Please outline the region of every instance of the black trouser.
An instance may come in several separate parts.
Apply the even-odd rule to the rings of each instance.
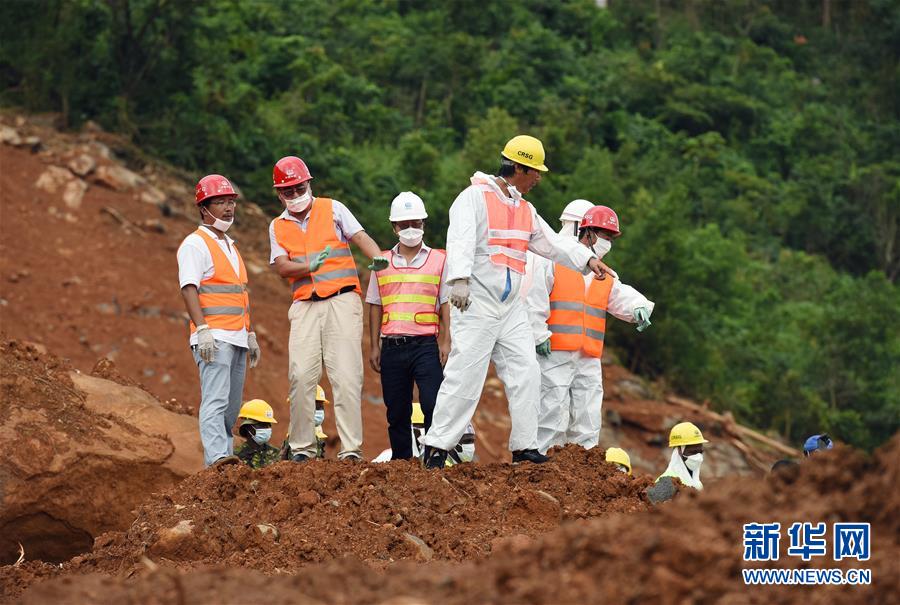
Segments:
[[[383,396],[387,409],[388,432],[392,450],[392,459],[407,459],[412,457],[412,429],[411,420],[413,393],[413,381],[418,386],[420,403],[423,412],[426,432],[430,428],[437,394],[443,379],[443,373],[436,336],[410,336],[406,337],[382,337],[381,378]]]

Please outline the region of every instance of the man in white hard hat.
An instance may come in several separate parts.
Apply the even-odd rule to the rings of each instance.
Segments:
[[[538,434],[539,450],[543,454],[552,446],[574,443],[589,449],[598,444],[601,429],[603,392],[601,361],[608,313],[623,321],[637,323],[639,332],[649,326],[654,304],[634,288],[615,278],[601,281],[581,275],[562,265],[543,258],[535,258],[532,269],[534,276],[525,295],[541,371],[541,399]],[[577,200],[569,205],[561,217],[563,225],[560,233],[591,249],[601,259],[611,248],[613,239],[620,235],[618,217],[612,209]],[[578,235],[572,231],[571,222],[580,220]]]
[[[450,285],[452,347],[437,400],[433,424],[421,442],[426,446],[423,461],[426,468],[443,468],[450,449],[458,443],[473,415],[480,397],[489,364],[493,361],[507,393],[511,425],[509,444],[513,463],[525,462],[542,463],[548,458],[538,452],[537,425],[540,391],[540,372],[529,327],[527,312],[519,293],[528,250],[550,258],[580,272],[605,276],[606,266],[587,248],[570,239],[561,238],[537,214],[533,206],[522,197],[538,184],[547,170],[543,145],[534,137],[520,135],[510,140],[501,153],[500,173],[497,177],[476,171],[469,185],[451,205],[447,244],[448,261],[445,279]]]
[[[383,256],[388,259],[388,267],[371,273],[366,298],[370,322],[371,350],[369,358],[371,368],[380,373],[393,459],[410,459],[417,449],[412,445],[410,420],[413,409],[413,385],[417,385],[426,432],[430,427],[437,394],[443,378],[443,368],[450,351],[448,288],[442,279],[445,269],[446,254],[444,250],[430,248],[423,241],[425,220],[428,216],[422,199],[414,193],[407,191],[396,196],[392,202],[389,219],[399,242]]]

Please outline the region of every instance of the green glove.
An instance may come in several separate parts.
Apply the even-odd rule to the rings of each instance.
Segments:
[[[388,261],[385,257],[377,256],[372,259],[372,263],[367,268],[374,271],[380,271],[388,267]]]
[[[634,310],[634,318],[637,324],[637,331],[641,332],[652,325],[649,319],[650,315],[649,310],[645,307],[639,307]]]
[[[326,248],[315,257],[310,264],[309,269],[311,274],[319,269],[330,254],[331,250],[331,246],[326,246]]]
[[[536,350],[537,354],[546,357],[551,353],[551,344],[549,339],[536,346]]]

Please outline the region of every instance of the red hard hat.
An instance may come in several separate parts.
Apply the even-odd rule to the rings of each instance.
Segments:
[[[310,172],[303,160],[294,156],[287,156],[282,158],[275,164],[273,172],[273,186],[277,188],[294,186],[313,179]]]
[[[587,211],[580,224],[580,228],[590,227],[602,229],[612,232],[616,235],[620,235],[618,215],[610,208],[605,206],[597,205]]]
[[[196,184],[195,200],[198,205],[208,198],[225,195],[237,195],[237,193],[228,179],[223,176],[216,174],[212,174],[204,177]]]

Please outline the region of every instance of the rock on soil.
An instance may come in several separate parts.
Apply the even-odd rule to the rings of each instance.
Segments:
[[[21,542],[27,558],[59,563],[90,549],[96,536],[108,531],[127,527],[133,519],[133,510],[151,492],[167,488],[203,466],[195,419],[165,410],[151,395],[135,387],[126,387],[101,379],[75,374],[65,362],[28,344],[3,339],[0,343],[0,389],[3,404],[0,408],[0,443],[6,444],[0,462],[0,564],[15,562]]]
[[[564,507],[576,504],[560,482],[549,481],[544,468],[579,466],[568,449],[557,461],[544,466],[513,469],[493,465],[464,467],[445,473],[451,488],[395,462],[376,475],[357,466],[313,464],[298,468],[286,463],[256,475],[235,467],[222,476],[218,496],[240,510],[250,511],[244,491],[235,485],[257,476],[261,516],[276,514],[271,502],[280,500],[268,485],[274,478],[292,485],[291,474],[308,480],[309,491],[297,493],[300,483],[288,489],[292,509],[279,523],[289,533],[280,552],[246,530],[252,519],[232,520],[231,547],[218,538],[225,528],[205,512],[215,474],[203,473],[201,481],[186,481],[184,495],[169,493],[171,513],[163,514],[163,500],[142,508],[141,519],[195,518],[195,534],[211,526],[209,545],[198,541],[189,556],[218,549],[218,567],[185,572],[185,560],[144,562],[142,571],[124,564],[118,578],[100,574],[64,577],[35,585],[22,596],[21,603],[84,602],[113,605],[124,602],[183,603],[221,603],[236,595],[263,594],[267,603],[438,603],[449,605],[477,603],[610,603],[810,605],[900,602],[900,576],[898,569],[900,526],[900,434],[871,458],[842,448],[807,461],[793,474],[764,479],[734,478],[710,485],[701,493],[690,492],[659,508],[569,523],[534,539],[518,537],[497,541],[488,557],[455,565],[402,561],[381,570],[366,560],[367,545],[376,545],[378,531],[392,536],[401,532],[388,527],[393,510],[380,509],[386,479],[420,479],[413,485],[392,487],[421,497],[420,509],[454,508],[456,486],[470,491],[489,484],[479,499],[489,503],[496,498],[501,506],[478,506],[481,532],[488,534],[485,511],[492,510],[494,527],[510,533],[520,527],[532,535],[539,525],[553,526],[547,509],[524,515],[510,514],[510,505],[536,486],[559,498]],[[782,539],[780,561],[760,565],[742,562],[742,524],[779,521],[783,528],[795,521],[869,521],[872,525],[872,556],[866,563],[821,557],[807,563],[786,556],[787,538]],[[740,571],[744,567],[872,569],[871,586],[797,587],[746,587]],[[448,511],[411,522],[440,557],[454,559],[466,549],[447,548],[454,539],[463,545],[473,536]],[[104,538],[112,541],[68,569],[87,571],[118,555],[134,561],[138,536],[131,532]],[[313,559],[334,548],[327,562],[284,575],[302,557],[297,553],[305,543]],[[327,497],[356,496],[360,505],[340,501],[329,516],[320,489],[329,489]],[[606,500],[603,493],[581,493],[577,501],[584,505]],[[24,583],[47,571],[33,568],[17,572]],[[138,531],[147,538],[160,537],[163,523]],[[197,514],[187,508],[175,510],[175,501],[194,502]],[[611,475],[602,470],[599,483],[609,488]],[[384,529],[363,528],[370,520]],[[341,534],[328,539],[327,530]],[[347,505],[353,514],[340,511]]]

